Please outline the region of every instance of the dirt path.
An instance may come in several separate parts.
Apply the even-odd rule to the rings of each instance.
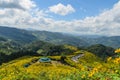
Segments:
[[[81,54],[77,55],[71,58],[72,61],[77,62],[79,61],[77,60],[81,57],[85,55],[84,54]]]

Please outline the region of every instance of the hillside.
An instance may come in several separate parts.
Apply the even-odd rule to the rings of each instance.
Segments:
[[[86,48],[86,50],[93,53],[97,56],[102,58],[104,60],[108,57],[116,55],[114,53],[114,51],[115,49],[111,47],[105,46],[101,44],[95,44],[97,45],[93,45]]]
[[[20,49],[22,45],[19,43],[10,39],[4,38],[5,37],[0,37],[0,53],[7,54],[8,55],[19,50]]]
[[[31,42],[36,39],[36,37],[32,35],[31,34],[31,33],[25,30],[14,28],[7,27],[3,26],[0,26],[0,36],[3,37],[7,38],[8,39],[14,40],[21,43],[27,43]]]
[[[56,45],[49,43],[48,43],[41,41],[37,41],[33,42],[24,46],[22,46],[12,45],[11,41],[8,46],[7,44],[5,45],[1,45],[0,52],[0,64],[13,60],[20,57],[27,56],[48,56],[63,55],[69,55],[74,52],[77,48],[75,46],[75,50],[73,46],[63,45]],[[73,49],[70,48],[73,47]]]
[[[119,68],[118,66],[120,63],[117,63],[117,57],[116,59],[108,58],[107,62],[105,63],[99,58],[92,53],[85,51],[82,50],[74,52],[74,54],[66,56],[66,58],[64,58],[64,63],[63,61],[61,57],[62,56],[49,56],[49,57],[52,61],[49,63],[44,63],[37,61],[35,61],[39,59],[43,56],[36,56],[38,57],[32,56],[28,56],[19,58],[15,60],[11,61],[7,63],[2,64],[0,67],[0,79],[3,80],[18,80],[16,79],[25,80],[60,80],[95,80],[114,80],[118,80],[120,79],[119,74]],[[84,56],[80,57],[77,63],[71,60],[72,57],[77,55],[79,54],[84,54]],[[26,64],[31,64],[27,67],[25,67]]]
[[[73,55],[71,54],[77,51],[77,50],[81,50],[77,47],[68,45],[56,45],[49,43],[41,41],[36,41],[34,42],[33,42],[24,46],[23,46],[12,44],[12,42],[1,45],[0,54],[1,54],[0,58],[2,58],[2,61],[1,59],[0,64],[20,57],[29,55],[30,56],[54,56],[69,55]],[[95,45],[85,48],[83,48],[83,49],[91,52],[97,56],[98,57],[104,60],[106,60],[107,57],[111,57],[114,56],[114,50],[113,48],[102,45]]]
[[[0,42],[4,42],[8,40],[7,39],[3,37],[0,36]]]
[[[35,36],[40,40],[48,42],[55,44],[67,44],[75,46],[82,46],[80,47],[85,46],[89,44],[83,40],[71,35],[67,35],[65,34],[55,32],[41,31],[32,31],[33,35]]]

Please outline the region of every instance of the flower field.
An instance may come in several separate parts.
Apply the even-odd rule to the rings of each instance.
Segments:
[[[71,60],[71,56],[67,56],[67,58],[65,60],[67,64],[62,63],[58,60],[60,60],[60,56],[49,56],[53,59],[51,63],[41,63],[37,61],[38,62],[32,63],[28,68],[24,67],[24,64],[29,63],[34,59],[39,59],[39,57],[32,57],[28,56],[17,59],[7,63],[2,64],[0,67],[0,80],[120,80],[120,58],[118,57],[113,58],[109,56],[105,62],[100,60],[99,58],[92,54],[88,52],[85,52],[83,57],[79,59],[79,63],[78,61],[77,63]],[[117,53],[118,54],[119,54],[118,50]]]

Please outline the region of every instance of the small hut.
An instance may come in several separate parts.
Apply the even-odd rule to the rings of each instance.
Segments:
[[[46,63],[51,62],[51,59],[47,57],[43,57],[39,59],[39,62],[43,62]]]

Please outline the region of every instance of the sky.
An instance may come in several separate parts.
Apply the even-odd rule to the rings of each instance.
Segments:
[[[5,26],[18,28],[27,29],[43,30],[55,32],[60,32],[76,34],[96,35],[117,36],[120,36],[120,0],[0,0],[0,26]]]

